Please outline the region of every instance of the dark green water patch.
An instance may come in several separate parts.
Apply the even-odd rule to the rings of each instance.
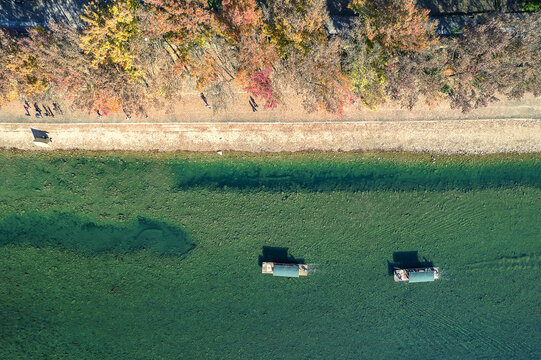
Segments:
[[[181,256],[191,250],[195,245],[186,231],[175,225],[143,217],[138,217],[126,223],[99,223],[88,217],[69,212],[52,211],[47,213],[31,212],[23,214],[11,214],[3,217],[0,221],[0,246],[11,244],[39,247],[50,247],[78,252],[90,256],[108,252],[120,254],[147,249],[158,255]]]
[[[389,161],[351,160],[347,161],[335,160],[324,160],[318,161],[297,159],[291,160],[286,159],[261,161],[256,161],[233,159],[207,161],[182,161],[175,164],[174,169],[177,187],[181,189],[196,187],[208,188],[267,189],[273,190],[306,189],[316,191],[341,190],[437,190],[460,189],[466,190],[521,186],[541,187],[541,161],[536,159],[519,162],[506,161],[471,163],[456,162],[407,164]]]

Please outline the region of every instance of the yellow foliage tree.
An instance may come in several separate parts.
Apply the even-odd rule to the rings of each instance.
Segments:
[[[85,11],[81,18],[87,24],[80,37],[80,47],[84,52],[92,57],[92,63],[95,67],[109,63],[116,64],[129,74],[132,80],[138,80],[143,76],[143,72],[137,69],[135,65],[135,55],[131,49],[131,43],[136,41],[140,35],[138,27],[139,20],[136,14],[138,3],[134,0],[112,0],[105,4],[100,4],[97,0],[93,0],[89,5],[85,6]]]
[[[326,2],[323,0],[271,0],[265,10],[267,21],[267,27],[264,31],[270,36],[271,42],[277,45],[281,57],[286,58],[290,48],[306,53],[316,44],[325,43],[327,36],[325,25],[329,20],[328,14],[326,10]]]
[[[0,30],[0,106],[16,99],[20,96],[30,96],[41,93],[49,88],[49,79],[43,74],[42,63],[34,51],[23,44],[15,38]]]

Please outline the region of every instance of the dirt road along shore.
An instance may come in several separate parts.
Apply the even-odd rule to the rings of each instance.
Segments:
[[[74,124],[0,123],[0,148],[44,151],[32,143],[31,127],[48,131],[53,141],[50,150],[93,150],[158,151],[206,151],[289,152],[313,150],[326,151],[366,151],[373,150],[442,153],[463,153],[476,154],[510,152],[541,152],[541,121],[528,119],[508,119],[504,120],[440,120],[436,121],[358,122],[240,123],[146,123],[126,124],[102,123]]]

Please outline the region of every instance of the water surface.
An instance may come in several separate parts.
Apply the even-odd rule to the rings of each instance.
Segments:
[[[541,288],[537,279],[541,265],[541,181],[538,158],[439,158],[433,164],[428,157],[374,160],[372,155],[346,155],[333,161],[324,155],[318,164],[313,155],[277,156],[268,158],[191,156],[155,157],[75,154],[35,155],[4,153],[0,158],[0,271],[3,275],[0,290],[0,358],[133,359],[310,359],[467,358],[526,359],[541,358]],[[442,280],[432,283],[396,284],[388,272],[400,252],[411,253],[441,268]],[[263,247],[287,249],[287,256],[313,264],[317,271],[305,278],[277,278],[261,274],[260,261],[267,256]]]

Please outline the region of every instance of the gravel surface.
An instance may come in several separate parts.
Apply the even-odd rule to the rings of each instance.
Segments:
[[[504,120],[442,120],[434,121],[362,122],[248,123],[180,123],[96,124],[92,123],[64,124],[50,124],[28,123],[22,124],[0,123],[0,148],[44,151],[42,147],[34,146],[30,127],[48,131],[53,141],[48,149],[69,150],[77,149],[86,150],[171,151],[208,151],[289,152],[313,150],[328,151],[366,151],[371,150],[446,153],[464,153],[475,154],[509,152],[541,152],[541,121],[528,119],[508,119]]]

